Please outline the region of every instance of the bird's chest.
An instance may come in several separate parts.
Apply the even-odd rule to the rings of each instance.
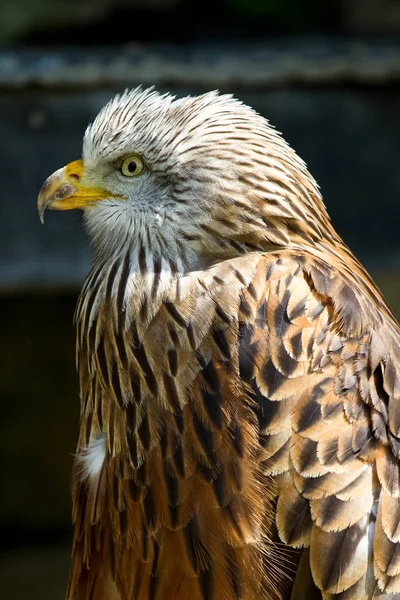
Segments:
[[[108,558],[122,598],[148,599],[155,584],[172,598],[220,598],[231,587],[233,597],[237,582],[232,579],[230,561],[234,561],[236,575],[249,590],[248,598],[257,599],[262,577],[262,555],[257,546],[261,537],[260,525],[265,511],[265,495],[259,487],[258,466],[255,462],[258,443],[258,433],[254,415],[246,402],[246,395],[234,375],[236,358],[228,351],[232,324],[217,334],[206,335],[197,354],[186,349],[196,331],[188,333],[176,314],[168,320],[165,335],[157,337],[164,346],[157,365],[151,350],[144,344],[130,350],[128,357],[132,394],[119,403],[115,395],[128,384],[121,374],[118,389],[111,380],[102,389],[103,423],[106,439],[105,461],[96,528],[103,547],[112,549]],[[178,327],[185,329],[176,337]],[[167,335],[176,345],[167,342]]]
[[[257,311],[257,293],[261,298],[265,281],[263,265],[258,257],[245,257],[228,262],[218,268],[179,280],[173,290],[152,298],[154,286],[145,281],[136,281],[135,294],[120,294],[120,283],[111,285],[108,278],[100,278],[103,287],[87,286],[88,292],[81,299],[77,312],[77,352],[82,404],[80,447],[87,447],[93,439],[104,436],[106,441],[106,457],[121,464],[119,469],[130,472],[139,470],[151,452],[164,453],[166,445],[177,449],[185,432],[194,453],[197,447],[212,447],[213,430],[227,424],[244,393],[239,369],[240,314],[242,309]],[[262,276],[253,278],[257,268]],[[255,280],[260,282],[260,290],[256,289]],[[247,289],[252,279],[251,292]]]
[[[207,586],[229,586],[227,560],[241,560],[245,580],[247,569],[253,573],[265,510],[266,498],[260,487],[257,459],[259,445],[257,420],[251,407],[239,369],[240,310],[251,308],[251,293],[243,297],[244,276],[229,272],[233,279],[224,286],[212,286],[206,281],[179,302],[161,301],[156,308],[144,303],[136,316],[111,311],[103,305],[81,341],[79,364],[82,394],[82,421],[80,446],[84,447],[100,437],[103,441],[104,462],[101,468],[91,474],[89,498],[95,498],[96,506],[89,509],[102,544],[113,551],[109,558],[113,565],[119,589],[126,587],[126,597],[145,598],[154,579],[175,598],[196,598],[213,597]],[[249,585],[254,599],[261,581],[255,578]]]

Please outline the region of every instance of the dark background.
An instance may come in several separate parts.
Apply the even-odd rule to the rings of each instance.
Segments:
[[[90,258],[78,213],[49,213],[43,228],[36,215],[36,196],[41,183],[53,170],[78,157],[84,128],[113,93],[141,83],[180,95],[216,88],[231,92],[266,116],[300,154],[319,183],[335,227],[372,272],[396,313],[400,316],[400,199],[400,0],[202,0],[0,0],[0,301],[1,305],[0,404],[0,497],[1,595],[12,600],[62,600],[66,583],[70,542],[70,472],[78,427],[79,403],[74,361],[73,310]]]

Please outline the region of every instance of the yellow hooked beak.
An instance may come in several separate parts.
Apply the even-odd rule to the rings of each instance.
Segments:
[[[55,210],[68,210],[82,208],[89,204],[100,200],[114,196],[106,190],[100,188],[84,187],[81,183],[84,172],[84,165],[82,160],[77,160],[56,171],[46,179],[41,188],[38,197],[38,211],[41,222],[43,223],[44,217],[44,211],[48,208]]]

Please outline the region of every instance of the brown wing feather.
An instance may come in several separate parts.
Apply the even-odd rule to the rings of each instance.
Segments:
[[[291,598],[314,597],[318,587],[321,598],[379,598],[400,592],[400,559],[398,527],[400,470],[398,460],[398,379],[395,360],[400,338],[396,325],[376,292],[376,304],[372,303],[373,288],[364,289],[369,283],[354,262],[354,276],[350,278],[342,264],[343,275],[316,256],[298,257],[289,254],[281,255],[265,269],[268,283],[266,317],[267,330],[259,326],[253,315],[242,313],[239,318],[246,335],[242,340],[242,376],[254,391],[260,427],[260,442],[265,453],[262,458],[265,474],[275,476],[286,471],[286,477],[278,476],[279,487],[276,520],[281,541],[294,547],[307,547],[300,562]],[[260,355],[265,360],[259,365]]]

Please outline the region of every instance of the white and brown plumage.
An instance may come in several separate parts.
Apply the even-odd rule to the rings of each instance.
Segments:
[[[39,194],[39,210],[82,208],[94,251],[94,261],[77,305],[77,360],[81,391],[81,424],[73,487],[75,531],[68,600],[261,600],[282,598],[339,600],[400,598],[400,405],[399,328],[376,286],[333,229],[316,185],[302,161],[262,117],[233,98],[215,93],[175,100],[152,91],[135,90],[112,99],[84,134],[83,157],[48,178]]]

